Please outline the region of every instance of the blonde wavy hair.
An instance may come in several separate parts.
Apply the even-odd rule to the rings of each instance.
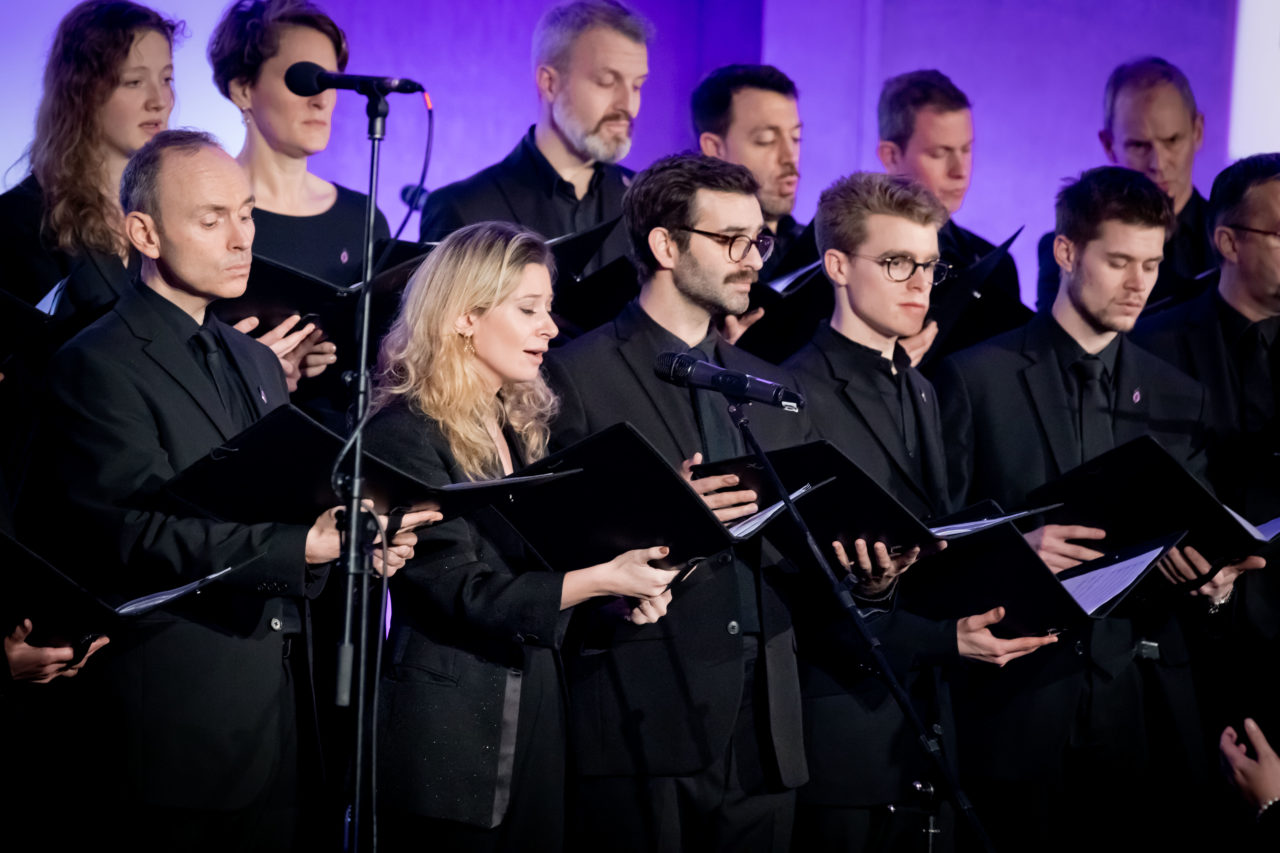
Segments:
[[[475,356],[466,350],[467,340],[455,330],[455,322],[466,313],[482,314],[503,302],[516,290],[524,268],[532,263],[547,267],[554,277],[554,257],[539,235],[510,223],[483,222],[457,230],[437,246],[413,275],[403,293],[398,316],[380,346],[372,409],[376,411],[403,396],[438,423],[461,469],[472,481],[502,475],[501,461],[485,423],[495,419],[500,428],[510,426],[522,442],[525,458],[532,461],[546,455],[550,423],[559,402],[540,373],[535,381],[506,384],[495,397],[485,385],[475,365]]]

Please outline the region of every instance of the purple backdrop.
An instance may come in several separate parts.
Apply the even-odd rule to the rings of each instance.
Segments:
[[[1026,230],[1014,247],[1026,302],[1034,302],[1035,239],[1052,226],[1052,197],[1063,178],[1103,161],[1098,139],[1103,82],[1114,64],[1149,52],[1164,56],[1187,72],[1206,118],[1206,140],[1197,163],[1196,182],[1203,192],[1226,161],[1237,3],[1227,0],[892,0],[742,0],[634,0],[658,28],[633,151],[625,164],[638,169],[656,157],[692,145],[687,96],[703,73],[728,62],[772,62],[792,76],[800,87],[805,133],[798,218],[808,219],[821,187],[850,170],[879,168],[874,158],[876,97],[885,77],[915,68],[936,67],[951,76],[975,104],[975,182],[957,221],[997,242],[1025,223]],[[428,186],[437,186],[471,173],[505,156],[536,115],[528,48],[533,24],[549,3],[532,0],[428,0],[318,0],[349,33],[352,57],[349,71],[413,76],[428,86],[436,108],[436,146]],[[0,64],[16,84],[5,128],[0,128],[0,165],[15,162],[29,138],[43,59],[55,23],[72,2],[58,1],[7,13],[5,48]],[[155,7],[187,20],[192,35],[176,54],[180,104],[173,123],[209,127],[234,151],[241,140],[236,112],[214,90],[202,55],[220,5],[204,0],[156,0]],[[394,226],[405,212],[398,190],[418,177],[427,125],[421,103],[405,96],[392,102],[378,199]],[[368,169],[363,98],[341,94],[331,147],[314,160],[314,171],[354,188],[366,186]],[[17,182],[25,170],[16,167],[5,175],[5,186]]]

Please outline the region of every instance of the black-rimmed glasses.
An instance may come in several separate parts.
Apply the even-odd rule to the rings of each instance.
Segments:
[[[734,263],[740,263],[747,257],[752,246],[756,248],[760,255],[762,262],[768,259],[772,252],[775,245],[775,237],[770,234],[764,233],[755,238],[742,234],[733,235],[716,233],[683,226],[675,226],[668,229],[682,231],[702,235],[722,244],[728,248],[729,260]]]
[[[855,255],[855,256],[878,263],[884,270],[887,277],[892,281],[901,283],[910,280],[917,270],[923,270],[926,283],[936,285],[946,279],[952,271],[952,266],[939,260],[920,262],[906,255],[897,255],[886,257]]]

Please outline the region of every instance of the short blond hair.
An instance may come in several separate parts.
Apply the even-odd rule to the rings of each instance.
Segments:
[[[832,248],[847,254],[856,253],[867,238],[866,222],[869,215],[880,214],[899,217],[919,224],[940,228],[949,219],[945,207],[924,187],[908,178],[880,173],[859,172],[839,179],[821,193],[815,218],[816,239],[820,255]]]

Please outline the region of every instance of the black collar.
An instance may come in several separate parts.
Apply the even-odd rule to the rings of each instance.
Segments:
[[[537,147],[535,134],[536,126],[531,126],[521,142],[520,148],[521,156],[526,162],[529,173],[537,176],[536,181],[549,198],[558,192],[565,193],[577,200],[576,191],[573,185],[562,177]],[[593,174],[583,199],[591,195],[598,189],[603,173],[603,164],[597,162],[593,166]]]

